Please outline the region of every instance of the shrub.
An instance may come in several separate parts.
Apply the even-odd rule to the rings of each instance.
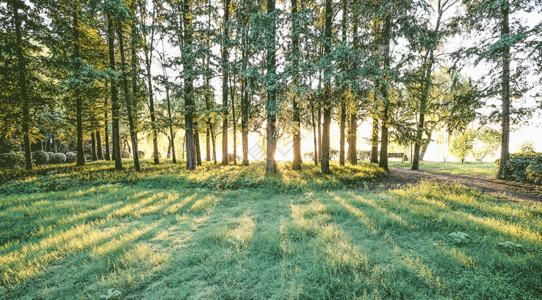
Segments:
[[[530,154],[512,154],[509,161],[506,166],[507,175],[506,179],[520,182],[529,183],[542,184],[542,154],[536,153]]]
[[[38,151],[36,151],[32,152],[33,162],[37,165],[43,165],[48,163],[49,161],[49,157],[48,153],[40,150]]]
[[[8,168],[20,166],[24,165],[25,160],[24,155],[22,152],[16,152],[12,151],[8,153],[4,153],[0,154],[0,167],[4,168]]]
[[[50,161],[52,157],[54,154],[54,152],[46,152],[49,158],[49,164],[50,162]]]
[[[77,154],[73,152],[67,152],[65,155],[66,159],[66,163],[73,163],[75,160],[77,156]]]
[[[138,157],[139,159],[143,159],[145,156],[145,152],[140,150],[138,152]]]
[[[49,162],[53,164],[58,164],[65,163],[67,159],[66,155],[65,155],[62,153],[56,153],[51,156]]]

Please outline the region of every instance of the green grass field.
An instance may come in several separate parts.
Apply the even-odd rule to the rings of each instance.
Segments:
[[[465,162],[463,165],[459,162],[437,162],[422,161],[420,164],[420,170],[438,172],[451,174],[466,175],[478,175],[493,176],[497,173],[498,165],[494,162]],[[404,162],[397,161],[393,161],[389,163],[391,167],[397,167],[410,168],[411,166],[410,161]]]
[[[263,163],[248,168],[205,166],[192,174],[168,163],[157,166],[144,161],[145,173],[133,175],[131,171],[112,171],[107,163],[92,163],[83,168],[65,167],[57,169],[45,168],[30,172],[4,172],[0,194],[0,299],[437,299],[540,299],[542,295],[542,205],[495,198],[460,185],[428,182],[398,190],[363,190],[364,182],[383,175],[376,166],[365,164],[354,167],[333,167],[334,175],[320,175],[314,167],[308,167],[300,174],[287,170],[287,165],[281,164],[282,174],[268,178],[263,177]]]

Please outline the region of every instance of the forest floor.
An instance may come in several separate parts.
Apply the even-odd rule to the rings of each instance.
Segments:
[[[113,171],[110,162],[91,163],[81,168],[70,166],[46,166],[31,172],[4,172],[0,186],[0,299],[542,299],[542,254],[539,250],[542,242],[542,203],[528,201],[515,201],[506,195],[491,193],[459,183],[425,179],[433,173],[421,172],[415,176],[409,171],[395,167],[390,178],[383,178],[380,170],[369,164],[341,167],[333,163],[331,175],[318,174],[318,168],[306,164],[302,172],[288,171],[288,163],[280,163],[281,174],[265,178],[263,163],[254,163],[250,167],[205,165],[194,172],[187,172],[182,164],[173,165],[166,160],[157,166],[143,160],[143,173],[135,173],[126,160],[126,171]]]

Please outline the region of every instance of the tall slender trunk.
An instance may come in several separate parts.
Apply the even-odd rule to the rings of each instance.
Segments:
[[[214,131],[214,126],[212,123],[209,128],[210,130],[211,135],[213,160],[215,165],[217,164],[216,146],[216,135]]]
[[[339,160],[339,164],[344,167],[345,163],[345,142],[346,120],[346,101],[343,93],[343,97],[341,97],[340,104],[340,141]],[[341,22],[342,32],[342,42],[345,48],[347,45],[347,20],[348,16],[347,5],[347,0],[342,0],[343,8],[343,17]],[[343,61],[342,66],[342,71],[345,72],[347,71],[347,63]],[[343,92],[347,90],[344,83],[342,87]]]
[[[293,120],[293,156],[292,170],[301,170],[302,161],[301,152],[301,121],[300,110],[297,95],[297,90],[296,90],[292,98]],[[299,46],[299,36],[298,7],[298,0],[291,0],[292,29],[292,61],[294,73],[293,76],[293,83],[294,89],[298,88],[299,82],[299,71],[298,69],[300,53]]]
[[[205,133],[206,131],[206,160],[207,162],[211,161],[211,144],[210,131],[209,124],[206,128]]]
[[[151,128],[153,144],[153,152],[154,164],[159,164],[158,149],[158,136],[156,120],[156,115],[154,105],[154,99],[151,67],[152,69],[152,59],[154,51],[154,31],[155,13],[155,9],[153,6],[152,19],[152,23],[151,32],[150,43],[145,42],[144,47],[148,88],[149,98],[149,108],[151,120]]]
[[[104,140],[105,148],[105,157],[104,157],[106,161],[110,161],[111,159],[109,141],[109,130],[108,105],[108,99],[106,96],[104,104],[104,122],[105,142]],[[107,82],[106,84],[106,91],[107,89]]]
[[[375,85],[373,96],[374,110],[372,118],[373,120],[372,132],[371,139],[371,147],[372,145],[370,162],[372,163],[379,164],[378,155],[379,130],[380,128],[379,122],[376,111],[378,110],[378,106],[377,101],[378,101],[377,94],[379,91],[379,86],[377,82]]]
[[[194,127],[193,125],[194,131],[194,141],[195,147],[196,161],[196,165],[198,166],[202,166],[201,149],[200,145],[199,130],[198,122],[197,117],[194,116]]]
[[[192,50],[193,34],[191,5],[190,0],[183,0],[182,18],[184,29],[184,33],[183,38],[184,48],[182,52],[182,58],[184,69],[184,79],[185,117],[185,130],[186,152],[186,170],[196,170],[196,147],[194,139],[194,127],[193,120],[195,105],[193,95],[193,77],[192,72],[193,68],[192,61]]]
[[[176,158],[175,147],[174,136],[173,123],[171,113],[171,105],[169,89],[169,82],[167,76],[166,79],[166,94],[167,106],[169,123],[169,127],[170,135],[172,140],[171,145],[172,149],[171,150],[172,163],[177,163]]]
[[[97,147],[95,133],[93,130],[91,133],[91,153],[92,159],[93,161],[97,161],[97,152],[96,145]]]
[[[422,85],[423,90],[420,98],[419,113],[419,118],[413,157],[412,166],[412,170],[419,170],[420,155],[420,151],[423,144],[423,134],[426,129],[425,126],[425,117],[429,92],[432,85],[432,68],[435,61],[434,50],[437,45],[432,43],[430,43],[424,62],[425,67],[423,76]],[[441,6],[441,2],[438,0],[438,16],[436,26],[432,33],[434,35],[434,39],[438,38],[441,17],[443,12]]]
[[[23,54],[22,43],[21,22],[18,9],[19,9],[17,4],[12,3],[12,7],[14,15],[14,20],[16,32],[16,46],[18,70],[18,80],[22,101],[23,99],[23,116],[22,125],[25,156],[25,170],[32,170],[32,159],[30,139],[30,117],[29,106],[30,106],[26,83],[26,66]]]
[[[96,130],[95,135],[96,133],[97,149],[97,156],[99,160],[103,160],[104,159],[102,145],[101,131],[99,127]]]
[[[501,154],[498,172],[497,173],[497,177],[503,179],[507,177],[507,173],[506,166],[509,160],[509,145],[510,123],[510,47],[507,43],[503,48],[502,60],[503,64],[502,75],[502,125],[501,148]],[[502,2],[502,6],[501,11],[502,15],[501,26],[501,37],[506,37],[510,34],[509,17],[509,9],[510,4],[508,0]]]
[[[222,45],[222,68],[223,74],[222,89],[223,115],[223,125],[222,148],[222,165],[228,165],[228,77],[229,73],[228,62],[228,54],[229,32],[229,14],[230,0],[224,0],[224,39]]]
[[[133,102],[128,85],[128,80],[126,70],[125,48],[124,47],[122,25],[120,21],[117,21],[117,33],[119,42],[119,46],[121,59],[121,71],[123,83],[124,93],[124,98],[127,110],[129,125],[129,129],[132,146],[131,148],[133,157],[134,167],[137,172],[141,171],[138,152],[137,134],[135,130],[134,118],[133,109]]]
[[[321,163],[322,153],[322,110],[320,106],[318,109],[317,119],[318,125],[317,123],[318,129],[318,162]]]
[[[77,165],[82,167],[85,163],[85,158],[83,146],[83,135],[82,106],[82,99],[79,91],[75,91],[76,106],[77,140]],[[74,38],[73,42],[74,46],[74,55],[73,59],[77,61],[75,65],[75,72],[78,73],[80,72],[80,62],[78,61],[80,58],[79,33],[78,26],[78,8],[74,8],[73,17],[73,30]]]
[[[266,59],[267,63],[267,78],[266,82],[267,98],[266,108],[267,118],[267,133],[266,174],[272,174],[277,171],[275,157],[277,132],[276,125],[277,108],[276,89],[275,85],[276,79],[276,43],[275,0],[267,0],[267,17],[271,18],[270,23],[267,29],[266,37],[267,55]]]
[[[120,145],[120,133],[119,129],[120,111],[120,106],[118,98],[118,91],[116,85],[116,81],[114,77],[111,77],[110,82],[111,87],[112,123],[112,136],[113,158],[115,162],[115,169],[120,170],[123,168],[122,165]],[[113,23],[111,15],[107,12],[107,21],[109,57],[109,62],[111,71],[115,71],[116,67],[115,61],[114,44],[114,32]]]
[[[237,127],[236,129],[237,121],[235,111],[235,87],[233,83],[230,83],[231,102],[232,112],[232,119],[233,139],[233,164],[237,166]]]
[[[248,62],[247,52],[248,18],[244,17],[243,21],[242,42],[241,61],[242,59],[241,82],[241,118],[242,144],[243,160],[242,165],[247,166],[249,165],[248,150],[249,152],[248,140],[248,136],[249,132],[248,128],[249,118],[249,107],[250,103],[248,93],[248,81],[246,73]]]
[[[315,115],[313,102],[311,102],[311,114],[312,124],[314,139],[314,163],[316,167],[318,164],[318,157],[319,149],[318,144],[319,146],[318,140],[317,127],[315,119]]]
[[[387,81],[381,85],[381,92],[383,103],[383,108],[381,130],[381,138],[380,157],[379,166],[387,172],[389,172],[388,161],[388,131],[389,121],[390,101],[388,93]],[[384,44],[383,59],[383,68],[387,73],[390,65],[390,49],[391,39],[390,35],[391,25],[391,19],[389,15],[386,18],[383,31]]]

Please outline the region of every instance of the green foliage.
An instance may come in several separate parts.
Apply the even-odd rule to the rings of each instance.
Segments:
[[[77,159],[77,154],[73,152],[68,152],[65,154],[66,158],[66,163],[71,163],[75,162],[76,157]]]
[[[534,153],[528,154],[515,154],[511,155],[510,159],[506,166],[508,177],[506,179],[521,182],[532,183],[542,185],[542,154]]]
[[[49,163],[54,164],[58,164],[65,163],[67,159],[66,155],[62,153],[55,153],[50,156]]]
[[[467,242],[468,240],[468,234],[467,234],[463,232],[454,232],[449,234],[449,237],[451,237],[454,244],[463,244]]]
[[[1,153],[0,156],[0,168],[15,168],[23,166],[25,161],[24,154],[21,152],[10,151],[12,152],[6,153]]]
[[[457,133],[454,137],[450,146],[450,151],[452,155],[459,159],[463,162],[470,152],[472,151],[476,137],[476,132],[471,129],[465,129],[467,130]]]
[[[33,162],[38,166],[47,164],[48,163],[50,158],[48,153],[40,150],[32,152],[32,154]]]
[[[472,150],[472,154],[474,158],[478,161],[482,161],[486,157],[489,155],[494,155],[498,148],[500,144],[501,140],[500,134],[498,131],[491,129],[487,127],[482,127],[476,131],[476,141]]]
[[[518,153],[521,154],[536,154],[534,141],[530,140],[525,140],[527,141],[522,141],[518,147]]]

